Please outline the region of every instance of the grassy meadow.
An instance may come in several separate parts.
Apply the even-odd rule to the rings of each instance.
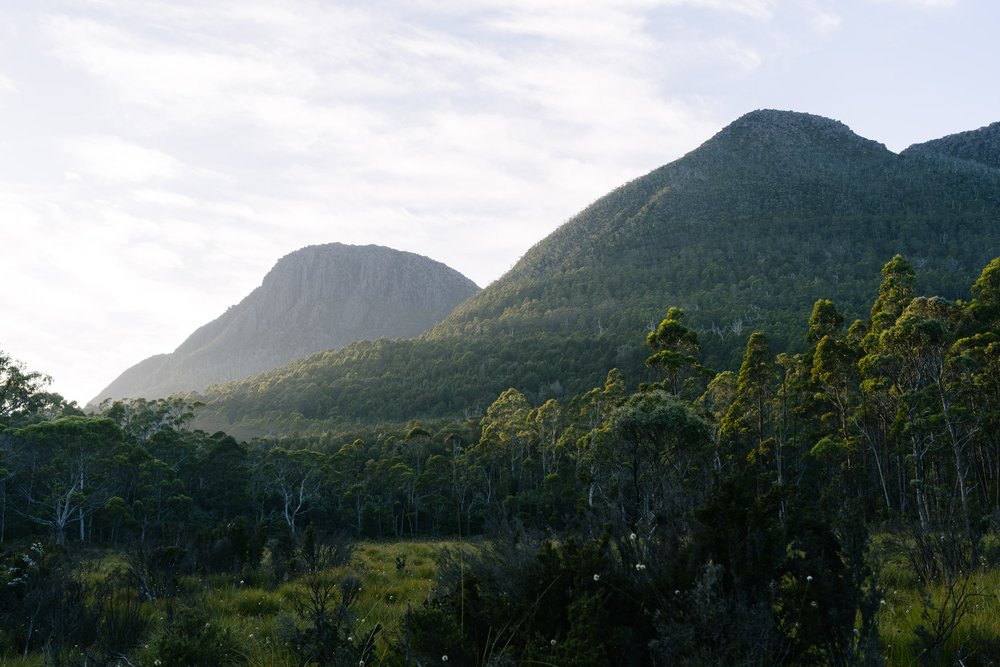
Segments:
[[[887,665],[936,664],[994,665],[1000,655],[1000,569],[985,567],[922,591],[917,574],[904,558],[885,548],[883,539],[876,542],[883,555],[879,577],[882,594],[878,619]],[[183,576],[179,579],[177,596],[140,605],[140,614],[146,625],[145,640],[117,664],[123,665],[167,665],[157,654],[171,618],[185,610],[196,610],[199,620],[198,633],[203,640],[230,647],[229,661],[254,667],[296,667],[304,663],[289,644],[289,627],[302,624],[295,602],[309,596],[304,574],[275,583],[265,567],[250,575]],[[437,558],[443,549],[461,549],[473,554],[481,542],[434,541],[358,542],[349,565],[327,569],[321,575],[337,582],[352,574],[360,580],[360,592],[351,608],[354,620],[351,642],[371,642],[367,665],[403,665],[407,609],[423,604],[434,585]],[[16,667],[39,667],[56,664],[87,665],[85,654],[71,646],[57,660],[41,655],[0,655],[0,664]],[[126,565],[122,556],[114,553],[93,553],[83,576],[92,582],[106,580]],[[918,632],[948,634],[937,656],[918,656],[913,642]]]

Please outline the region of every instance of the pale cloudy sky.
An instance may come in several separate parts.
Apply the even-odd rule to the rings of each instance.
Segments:
[[[998,83],[1000,4],[990,0],[82,0],[0,0],[0,246],[4,278],[0,296],[0,349],[55,378],[53,389],[82,403],[142,357],[173,350],[187,335],[251,291],[280,256],[311,243],[385,244],[442,260],[484,286],[501,275],[526,249],[603,193],[695,148],[731,120],[755,108],[793,109],[832,117],[897,151],[910,144],[1000,120]]]

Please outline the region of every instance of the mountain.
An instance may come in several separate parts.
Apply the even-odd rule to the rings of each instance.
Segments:
[[[619,367],[632,384],[646,379],[644,334],[658,323],[669,306],[682,307],[702,340],[705,362],[718,370],[737,367],[749,333],[763,330],[777,349],[801,349],[810,308],[817,298],[831,298],[850,319],[866,317],[883,263],[899,252],[918,270],[918,292],[960,299],[986,263],[1000,252],[1000,172],[985,165],[1000,157],[987,132],[970,137],[977,160],[959,159],[925,147],[896,154],[834,120],[802,113],[761,109],[737,119],[696,150],[607,194],[530,249],[508,273],[462,305],[418,340],[354,344],[337,353],[317,354],[243,382],[220,387],[206,395],[205,423],[245,434],[329,428],[338,424],[474,415],[482,412],[503,389],[516,386],[536,402],[600,385],[609,367]]]
[[[245,378],[321,350],[336,349],[361,339],[415,337],[434,325],[479,289],[473,282],[447,266],[423,256],[374,245],[356,246],[333,243],[305,247],[281,258],[254,291],[219,317],[196,330],[172,353],[152,356],[127,369],[91,402],[98,403],[106,398],[139,397],[151,398],[204,389],[213,384]]]
[[[1000,121],[979,129],[955,134],[909,147],[903,154],[908,155],[935,155],[974,162],[995,169],[1000,169]]]

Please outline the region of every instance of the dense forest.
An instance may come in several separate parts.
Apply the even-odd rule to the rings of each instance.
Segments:
[[[1000,560],[1000,257],[987,263],[963,299],[920,295],[918,272],[899,254],[884,264],[869,313],[851,322],[833,299],[816,299],[791,350],[757,331],[747,335],[738,370],[713,372],[704,364],[702,333],[682,308],[665,305],[659,323],[640,343],[648,373],[640,383],[605,357],[605,379],[588,390],[540,400],[513,387],[498,391],[483,412],[454,420],[344,425],[339,431],[244,441],[191,427],[200,405],[184,398],[109,402],[90,415],[46,391],[46,378],[0,356],[0,559],[0,656],[12,664],[627,665],[768,665],[993,664],[1000,651],[998,580]],[[417,576],[415,555],[430,540],[441,540],[433,567]],[[364,545],[398,545],[392,565],[373,566]]]
[[[207,403],[196,424],[206,430],[221,429],[240,437],[326,431],[359,424],[460,418],[481,413],[504,389],[515,387],[533,404],[554,398],[564,402],[602,382],[608,368],[619,368],[632,384],[656,379],[646,368],[643,339],[661,321],[665,302],[685,310],[687,325],[699,335],[702,363],[715,370],[737,370],[751,332],[763,331],[774,348],[794,355],[808,349],[800,333],[817,298],[832,299],[849,322],[865,316],[885,259],[899,252],[917,269],[916,290],[957,300],[1000,246],[1000,175],[992,162],[997,156],[996,126],[915,146],[898,155],[836,121],[801,113],[759,110],[738,119],[694,151],[602,197],[528,251],[508,273],[465,302],[433,329],[417,339],[358,342],[338,352],[321,352],[238,383],[223,385],[189,398]]]

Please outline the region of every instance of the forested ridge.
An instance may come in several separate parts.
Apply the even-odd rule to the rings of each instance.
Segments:
[[[664,302],[684,308],[690,325],[700,336],[706,367],[735,370],[751,331],[764,331],[779,350],[804,351],[799,332],[814,300],[830,297],[851,320],[867,313],[881,263],[901,252],[918,271],[917,290],[957,299],[1000,246],[1000,172],[995,168],[996,126],[916,146],[898,155],[827,118],[791,112],[755,111],[737,120],[693,152],[604,196],[535,246],[504,276],[464,303],[434,329],[415,340],[360,342],[340,352],[317,354],[242,382],[216,387],[198,398],[209,404],[200,424],[245,435],[326,430],[352,424],[455,417],[480,413],[498,392],[513,385],[534,401],[575,394],[599,382],[609,366],[619,367],[634,382],[652,379],[645,373],[642,337],[660,321]]]
[[[563,399],[535,403],[513,387],[498,394],[481,418],[383,428],[361,427],[353,436],[293,437],[247,442],[190,428],[194,406],[179,398],[109,403],[90,416],[45,391],[46,379],[4,355],[0,366],[1,536],[4,551],[1,655],[39,655],[49,664],[113,664],[122,658],[152,664],[255,664],[265,656],[279,664],[548,664],[573,665],[753,664],[768,665],[990,664],[999,646],[1000,598],[993,589],[1000,562],[1000,256],[987,264],[962,300],[920,295],[915,269],[899,254],[886,262],[867,317],[849,322],[833,300],[817,299],[805,319],[802,353],[784,352],[759,331],[748,336],[738,371],[711,372],[702,363],[701,339],[683,310],[672,306],[642,344],[653,380],[631,390],[625,374],[612,367],[600,385]],[[404,589],[384,590],[363,612],[361,576],[373,585],[391,575],[362,568],[341,579],[357,538],[427,539],[431,537],[478,541],[440,549],[432,588],[409,599],[405,613],[369,622]],[[122,554],[94,572],[94,548]],[[395,581],[407,578],[407,552],[397,552]]]

